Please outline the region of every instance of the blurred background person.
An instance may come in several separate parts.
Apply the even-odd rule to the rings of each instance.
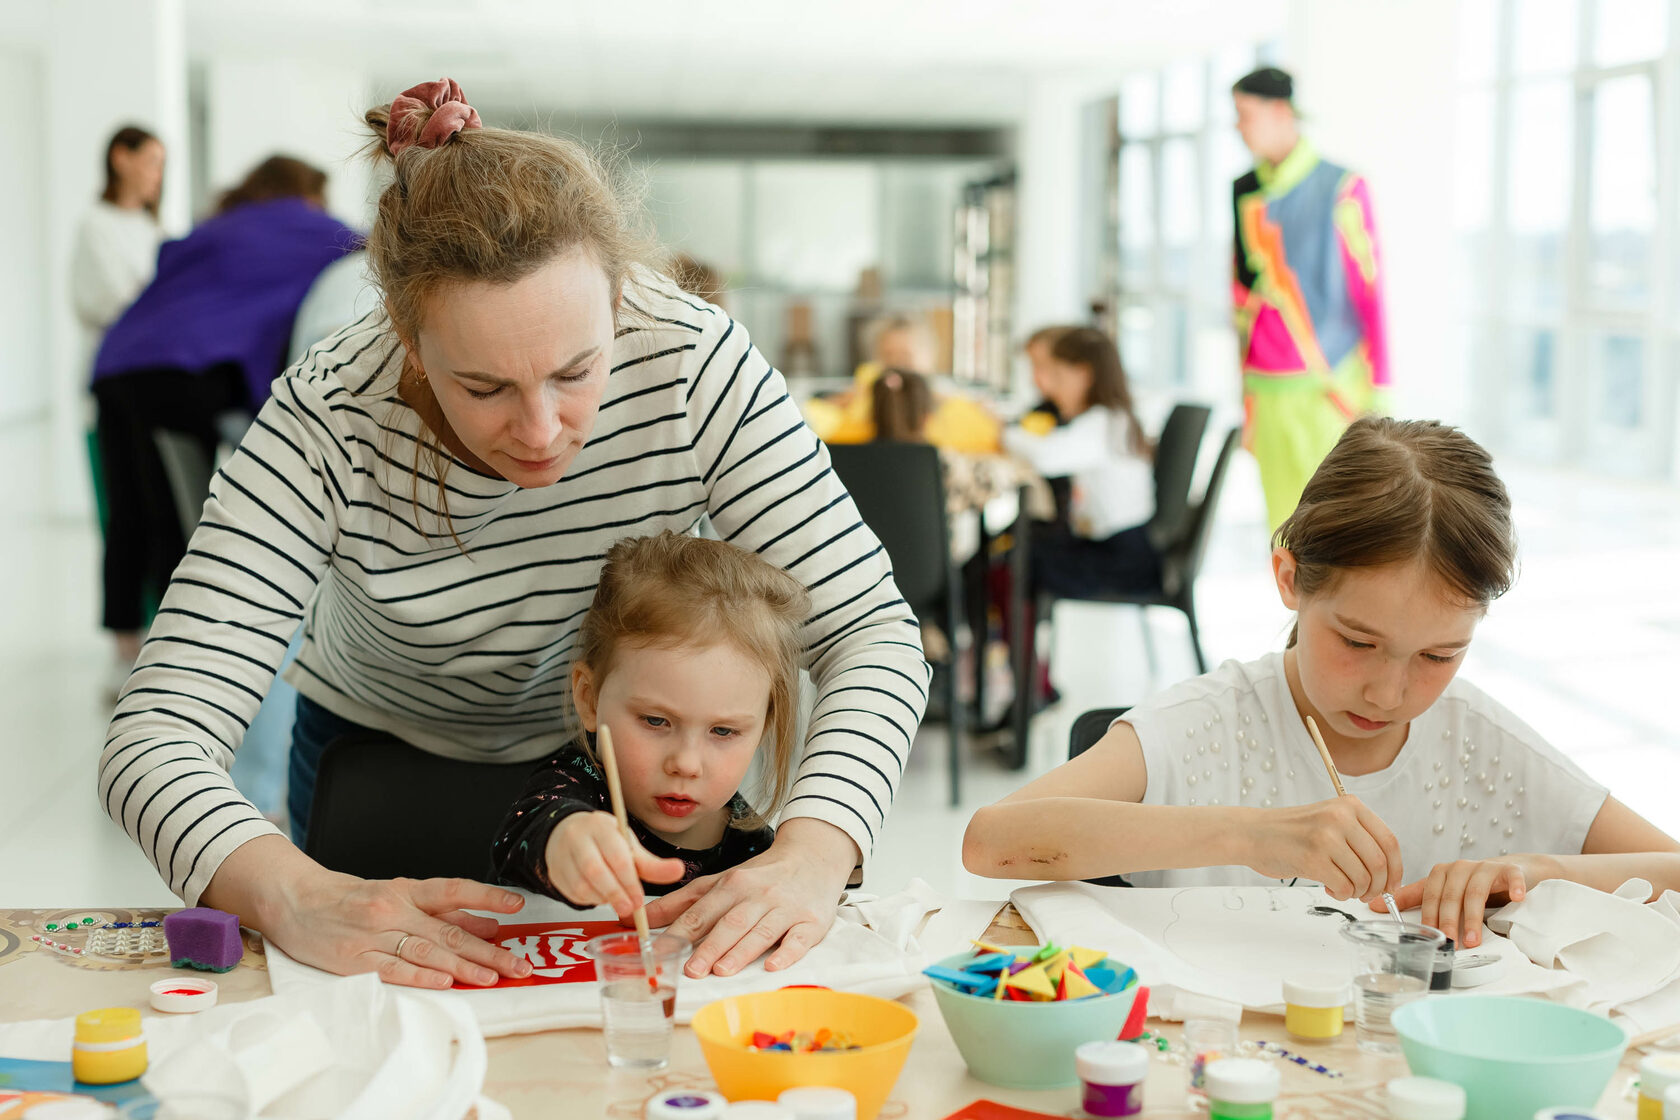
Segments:
[[[158,218],[166,155],[163,143],[147,129],[127,124],[116,131],[106,144],[104,189],[77,227],[69,273],[72,304],[84,334],[84,356],[79,367],[84,378],[106,330],[149,282],[155,270],[158,248],[165,235]],[[103,528],[107,514],[90,399],[85,424],[98,518]],[[161,588],[153,588],[154,598]]]
[[[1274,531],[1293,510],[1307,480],[1353,418],[1382,409],[1390,378],[1376,232],[1369,186],[1362,177],[1324,159],[1300,133],[1291,74],[1267,66],[1238,79],[1232,90],[1238,130],[1256,165],[1234,182],[1235,239],[1233,291],[1244,385],[1245,441],[1258,462],[1270,528]]]
[[[202,457],[184,491],[207,487],[209,466],[221,437],[220,418],[231,411],[253,412],[268,397],[270,384],[283,368],[298,306],[324,267],[358,247],[359,234],[323,211],[326,173],[286,155],[265,159],[219,201],[216,214],[184,238],[161,246],[156,276],[107,332],[94,365],[93,388],[98,404],[97,428],[108,513],[102,576],[104,628],[115,636],[117,662],[111,679],[118,688],[138,653],[144,619],[144,588],[164,586],[185,551],[184,519],[196,520],[197,509],[181,509],[156,440],[159,432],[178,433],[197,445]]]

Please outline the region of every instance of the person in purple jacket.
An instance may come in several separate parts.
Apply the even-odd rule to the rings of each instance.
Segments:
[[[284,367],[293,319],[310,285],[325,267],[360,246],[361,235],[324,211],[326,173],[297,159],[276,155],[264,160],[218,202],[216,213],[183,238],[160,246],[155,277],[105,335],[94,364],[93,389],[98,408],[96,430],[109,509],[103,566],[103,626],[114,634],[118,659],[131,665],[139,651],[148,589],[161,590],[186,551],[181,522],[154,436],[161,430],[183,434],[202,445],[208,460],[218,444],[217,417],[231,410],[255,410],[268,398],[271,384]]]

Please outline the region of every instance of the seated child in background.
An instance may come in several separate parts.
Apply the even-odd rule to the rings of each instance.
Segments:
[[[1125,372],[1113,340],[1095,328],[1071,328],[1051,336],[1047,361],[1034,378],[1063,423],[1039,434],[1021,424],[1004,430],[1003,446],[1047,478],[1068,477],[1071,483],[1069,523],[1033,522],[1032,578],[1035,589],[1060,597],[1084,598],[1103,594],[1154,590],[1161,584],[1161,559],[1144,526],[1154,515],[1153,445],[1136,417]]]
[[[1294,513],[1276,532],[1272,563],[1279,595],[1298,620],[1285,650],[1248,663],[1228,662],[1131,710],[1095,747],[972,817],[964,841],[964,865],[980,875],[1071,880],[1126,873],[1137,886],[1263,883],[1297,878],[1322,883],[1333,897],[1375,901],[1383,890],[1463,945],[1477,945],[1486,906],[1519,899],[1537,882],[1559,877],[1609,891],[1638,876],[1663,889],[1680,889],[1680,844],[1614,798],[1521,720],[1457,674],[1481,617],[1514,580],[1516,549],[1508,496],[1485,451],[1461,432],[1434,422],[1366,418],[1352,424],[1309,482]],[[1348,793],[1337,797],[1303,720],[1311,716],[1320,728]]]
[[[724,542],[667,533],[619,541],[610,549],[590,611],[581,626],[570,682],[581,727],[579,743],[558,753],[534,774],[505,820],[492,850],[498,879],[584,908],[604,903],[626,918],[647,891],[661,895],[703,875],[724,871],[768,849],[775,835],[765,819],[786,792],[794,754],[800,632],[809,612],[809,595],[797,580],[753,554]],[[611,811],[608,787],[591,745],[600,725],[610,726],[634,843],[626,842]],[[756,810],[738,790],[759,748],[769,751],[761,770],[768,796]]]

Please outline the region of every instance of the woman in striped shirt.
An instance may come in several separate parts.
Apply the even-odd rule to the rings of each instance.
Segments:
[[[701,879],[651,905],[649,917],[699,941],[689,972],[731,974],[775,946],[767,967],[792,964],[827,931],[838,896],[882,826],[925,704],[927,673],[915,620],[895,588],[886,556],[859,516],[775,372],[728,317],[644,267],[639,212],[616,195],[599,165],[575,143],[481,126],[452,81],[423,84],[367,116],[395,165],[368,243],[385,306],[318,345],[278,382],[249,435],[216,479],[200,523],[114,716],[99,768],[101,801],[185,901],[232,911],[296,958],[339,973],[376,970],[389,981],[434,987],[523,975],[529,967],[483,940],[495,925],[462,910],[515,911],[517,895],[456,880],[367,882],[321,868],[290,843],[234,789],[226,770],[301,618],[304,646],[288,678],[301,691],[294,785],[307,815],[313,745],[346,728],[373,728],[447,757],[508,763],[547,757],[570,738],[569,661],[607,549],[620,537],[691,528],[706,515],[722,536],[794,574],[812,595],[802,657],[818,689],[801,764],[771,850],[719,876]]]

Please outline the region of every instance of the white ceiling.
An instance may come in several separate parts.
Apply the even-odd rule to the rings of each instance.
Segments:
[[[445,74],[459,79],[475,101],[507,111],[675,119],[997,124],[1017,119],[1032,82],[1045,76],[1090,79],[1282,33],[1287,0],[951,0],[849,0],[816,4],[797,0],[324,0],[187,0],[189,50],[199,58],[226,52],[300,53],[354,69],[390,90]]]

